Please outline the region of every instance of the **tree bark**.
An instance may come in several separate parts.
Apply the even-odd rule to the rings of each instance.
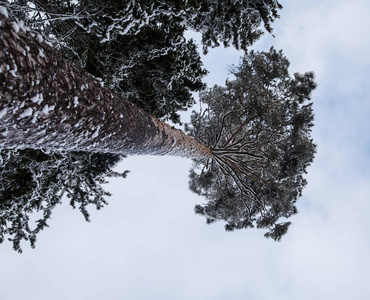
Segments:
[[[72,150],[113,153],[131,155],[135,154],[172,155],[187,157],[212,157],[211,149],[186,136],[183,132],[164,123],[103,86],[102,82],[87,73],[82,69],[73,65],[45,41],[42,36],[31,32],[21,24],[7,17],[4,9],[0,11],[0,148],[42,148],[68,151]]]

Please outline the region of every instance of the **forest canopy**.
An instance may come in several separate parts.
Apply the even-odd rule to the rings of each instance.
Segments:
[[[195,103],[191,93],[200,91],[206,88],[202,78],[207,72],[204,68],[194,41],[185,39],[184,35],[186,30],[192,30],[202,34],[203,52],[207,52],[209,47],[226,46],[232,45],[238,49],[245,50],[262,35],[264,31],[272,32],[272,22],[279,17],[278,11],[283,6],[276,0],[263,0],[221,1],[197,0],[168,1],[156,0],[111,0],[107,1],[87,0],[38,0],[30,1],[16,0],[14,1],[0,1],[9,10],[11,15],[22,19],[26,25],[48,37],[55,47],[63,52],[70,60],[79,65],[93,75],[102,79],[109,87],[140,107],[160,118],[164,117],[176,123],[180,122],[178,111],[186,110]]]
[[[194,167],[191,171],[189,186],[192,191],[205,197],[206,203],[196,206],[195,212],[206,217],[208,224],[223,219],[227,231],[255,226],[268,229],[265,235],[279,241],[291,224],[285,220],[298,212],[295,204],[307,183],[303,176],[313,159],[316,149],[310,135],[313,122],[311,95],[316,86],[312,72],[289,74],[289,61],[282,52],[272,48],[267,52],[259,52],[248,49],[265,31],[272,33],[271,23],[279,16],[277,11],[283,7],[276,1],[134,1],[42,1],[0,1],[9,11],[9,15],[30,27],[30,31],[41,34],[53,48],[48,55],[57,55],[56,48],[71,62],[98,80],[95,91],[108,89],[120,97],[107,93],[117,102],[102,108],[104,116],[108,111],[113,123],[120,119],[114,113],[114,107],[138,106],[151,115],[145,115],[148,120],[156,117],[181,124],[179,112],[194,105],[193,92],[200,92],[200,101],[204,109],[193,113],[190,124],[184,125],[188,136],[206,148],[207,155],[194,157]],[[113,171],[114,165],[124,157],[115,151],[100,152],[60,151],[35,147],[35,149],[1,149],[2,171],[0,190],[2,214],[0,220],[1,229],[0,242],[9,234],[15,250],[21,251],[20,240],[29,240],[34,247],[37,232],[44,228],[53,208],[66,194],[73,208],[77,205],[88,221],[87,204],[93,204],[99,209],[107,203],[104,197],[110,195],[100,187],[106,176],[125,177],[127,172],[120,174]],[[231,45],[245,53],[240,64],[230,69],[234,79],[226,81],[225,86],[206,87],[203,76],[207,75],[195,42],[184,37],[186,29],[201,33],[204,54],[211,47]],[[37,221],[36,229],[30,229],[28,214],[34,210],[43,211],[43,218]],[[105,138],[115,132],[103,132],[99,122],[106,122],[96,117],[89,132],[95,131]],[[73,123],[69,124],[68,113],[61,105],[60,109],[68,128],[80,126],[74,115]],[[87,109],[74,100],[75,115],[83,115]],[[62,97],[74,91],[65,89]],[[46,83],[39,91],[49,90]],[[32,98],[33,106],[40,100]],[[36,56],[44,55],[43,49]],[[36,116],[30,124],[35,124]],[[89,103],[90,107],[99,106]]]

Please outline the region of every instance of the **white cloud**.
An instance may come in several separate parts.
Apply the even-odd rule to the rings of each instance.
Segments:
[[[275,41],[278,47],[285,49],[288,56],[292,61],[294,69],[303,69],[312,68],[319,74],[327,75],[325,73],[328,61],[333,56],[341,56],[348,60],[362,63],[370,60],[368,29],[370,25],[370,21],[368,15],[370,8],[367,2],[362,0],[354,1],[329,1],[296,1],[292,3],[289,1],[283,1],[284,8],[281,14],[281,19],[276,22]],[[338,68],[341,64],[338,60]]]

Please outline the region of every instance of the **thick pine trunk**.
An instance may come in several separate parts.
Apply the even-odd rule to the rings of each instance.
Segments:
[[[211,150],[187,136],[182,132],[162,122],[103,86],[99,81],[80,68],[71,64],[59,53],[45,42],[41,36],[24,30],[19,24],[8,18],[0,10],[0,148],[42,148],[64,150],[74,150],[117,153],[129,155],[133,154],[174,155],[188,157],[211,157]]]

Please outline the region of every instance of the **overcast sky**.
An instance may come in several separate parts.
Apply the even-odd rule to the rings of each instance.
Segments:
[[[109,200],[110,204],[99,212],[92,211],[91,222],[87,224],[78,210],[73,210],[66,203],[55,209],[48,228],[39,235],[35,250],[24,244],[24,254],[13,252],[10,242],[0,245],[0,298],[8,300],[79,299],[208,300],[333,299],[370,300],[369,270],[370,266],[369,204],[370,186],[370,118],[370,36],[370,0],[303,0],[291,1],[285,0],[280,20],[274,23],[275,39],[267,35],[256,44],[255,49],[267,50],[273,45],[284,52],[291,62],[291,73],[314,70],[319,85],[313,96],[316,119],[313,137],[318,146],[318,153],[307,177],[309,184],[298,204],[299,214],[294,217],[288,233],[279,243],[263,238],[263,230],[247,230],[230,233],[224,231],[222,223],[207,225],[202,217],[194,215],[193,206],[205,200],[188,191],[188,171],[191,165],[191,160],[173,157],[129,157],[118,166],[119,170],[132,170],[127,179],[114,179],[105,187],[114,194]],[[211,51],[204,61],[210,73],[207,79],[210,84],[223,84],[228,75],[227,66],[238,63],[241,54],[231,49],[220,48]]]

